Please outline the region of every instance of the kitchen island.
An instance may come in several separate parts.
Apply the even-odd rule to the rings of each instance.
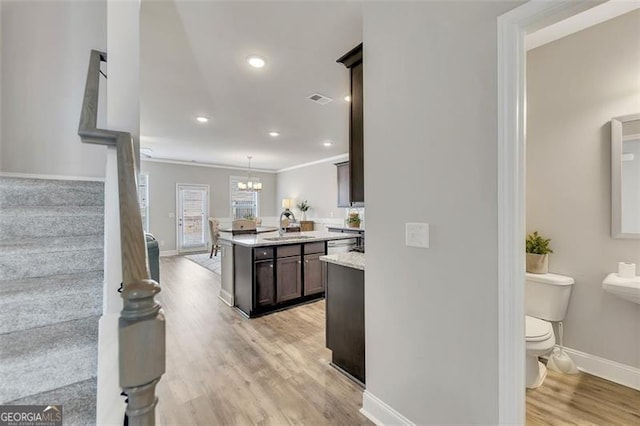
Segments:
[[[364,282],[365,254],[356,252],[348,253],[339,253],[320,257],[320,260],[327,263],[326,294],[326,345],[332,352],[332,364],[364,387],[365,381],[365,333],[364,300]]]
[[[249,317],[254,317],[319,298],[324,297],[325,285],[323,268],[319,258],[327,253],[327,241],[350,238],[345,234],[323,231],[309,231],[311,232],[288,233],[282,236],[277,233],[242,235],[220,235],[219,239],[226,244],[231,244],[233,253],[233,304],[243,313]],[[223,269],[223,282],[227,278]]]

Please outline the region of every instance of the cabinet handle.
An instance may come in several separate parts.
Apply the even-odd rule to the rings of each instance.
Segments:
[[[296,263],[300,264],[303,262],[299,261]]]
[[[270,268],[273,268],[274,267],[272,263],[270,266]]]
[[[267,253],[266,251],[262,253],[264,254],[262,255],[265,255],[266,257]]]
[[[309,260],[305,260],[305,263],[308,264],[309,262]]]

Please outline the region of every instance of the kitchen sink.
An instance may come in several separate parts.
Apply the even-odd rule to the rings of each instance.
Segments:
[[[311,239],[315,237],[309,236],[280,236],[276,237],[265,237],[262,239],[269,241],[278,241],[297,240]]]

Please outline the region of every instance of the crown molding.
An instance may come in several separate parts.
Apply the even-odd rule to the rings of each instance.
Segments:
[[[226,165],[207,163],[186,161],[182,160],[165,159],[155,158],[141,158],[141,162],[161,163],[168,164],[179,165],[192,166],[223,169],[247,171],[248,167],[242,167]],[[250,172],[267,173],[277,173],[277,170],[265,169],[257,169],[252,167]]]
[[[145,158],[141,158],[141,162],[161,163],[168,164],[191,166],[214,168],[246,171],[247,167],[242,167],[218,164],[195,162],[180,160],[156,158]],[[266,173],[279,173],[311,166],[324,163],[338,161],[343,161],[348,160],[349,156],[348,152],[339,155],[296,165],[277,170],[269,169],[261,169],[251,168],[251,172]]]
[[[289,167],[277,170],[276,173],[279,173],[297,169],[311,166],[328,162],[349,160],[349,153],[344,153],[339,155],[318,160]]]

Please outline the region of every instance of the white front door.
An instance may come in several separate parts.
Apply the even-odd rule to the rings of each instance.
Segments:
[[[209,191],[208,185],[177,184],[177,247],[178,253],[194,251],[201,251],[207,249],[207,237],[208,233],[207,226]]]

